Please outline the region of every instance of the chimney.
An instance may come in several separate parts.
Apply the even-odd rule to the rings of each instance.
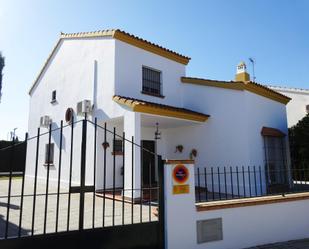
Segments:
[[[247,72],[246,69],[246,65],[242,60],[237,66],[237,72],[235,77],[235,81],[240,81],[245,82],[245,83],[250,81],[250,76]]]

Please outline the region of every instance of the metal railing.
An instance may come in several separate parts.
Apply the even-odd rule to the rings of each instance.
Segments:
[[[197,168],[195,175],[195,188],[196,202],[205,202],[225,200],[276,195],[283,195],[291,193],[305,192],[309,192],[309,168],[301,168],[270,170],[264,169],[267,167],[255,166],[240,167],[213,167]]]
[[[84,119],[64,126],[62,120],[59,127],[54,124],[43,132],[41,128],[37,128],[37,135],[32,137],[26,136],[25,143],[28,148],[26,171],[20,176],[14,176],[13,168],[10,166],[6,176],[0,176],[0,240],[19,237],[62,232],[109,227],[151,222],[162,222],[163,217],[161,205],[163,198],[163,179],[163,169],[161,156],[145,149],[131,137],[126,137],[125,133],[117,134],[116,128],[108,129],[106,123],[98,124],[97,119],[91,121]],[[136,149],[145,154],[150,153],[154,155],[158,164],[157,177],[159,183],[143,185],[143,174],[139,180],[133,175],[135,164],[134,160]],[[116,158],[115,143],[116,138],[122,140],[123,155]],[[15,145],[0,149],[4,151],[9,149],[11,158],[13,158]],[[50,148],[51,143],[55,143],[55,151],[43,153],[43,149]],[[116,169],[116,164],[123,164],[122,176]],[[125,153],[128,148],[131,152],[130,157],[126,159]],[[141,181],[140,187],[136,187],[135,181]],[[125,178],[126,173],[131,176],[130,180]],[[97,159],[100,152],[103,161]],[[102,147],[97,147],[102,140]],[[55,158],[50,158],[53,153]],[[110,142],[113,146],[107,146]],[[44,163],[45,153],[47,157]],[[125,181],[131,181],[128,185]],[[126,168],[125,165],[132,165]],[[89,157],[94,159],[89,161]]]
[[[161,83],[159,82],[157,82],[149,80],[143,80],[142,92],[155,95],[159,95],[163,94],[161,92]]]

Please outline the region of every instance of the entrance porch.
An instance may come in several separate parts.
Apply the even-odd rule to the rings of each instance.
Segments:
[[[188,151],[176,151],[176,147],[179,143],[173,138],[183,136],[182,144],[186,144],[183,127],[187,130],[194,129],[198,126],[204,125],[209,116],[185,109],[128,99],[118,97],[116,102],[127,108],[122,117],[106,120],[106,127],[110,132],[105,138],[103,133],[98,135],[97,172],[97,182],[96,187],[97,191],[112,195],[111,190],[115,187],[119,198],[124,195],[125,200],[139,202],[142,200],[154,200],[157,195],[156,190],[158,178],[157,155],[161,155],[164,158],[188,158]],[[108,176],[105,180],[99,177],[103,175],[104,167],[104,160],[113,167],[108,167],[106,172]],[[110,145],[106,150],[102,144],[106,142]],[[100,126],[104,127],[105,122],[101,122]],[[108,151],[104,157],[104,150]]]

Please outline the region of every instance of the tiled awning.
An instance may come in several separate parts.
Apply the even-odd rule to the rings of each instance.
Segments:
[[[275,128],[267,127],[263,127],[261,131],[261,134],[264,136],[279,137],[283,137],[287,135],[280,130]]]
[[[122,96],[115,95],[113,98],[114,101],[118,103],[126,106],[132,109],[132,111],[137,112],[155,115],[170,117],[182,119],[199,122],[204,122],[211,116],[206,114],[183,108],[160,104],[146,101]]]

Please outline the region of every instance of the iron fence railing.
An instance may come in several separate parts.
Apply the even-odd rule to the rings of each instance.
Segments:
[[[305,192],[309,192],[309,167],[300,169],[298,168],[289,169],[267,170],[266,167],[256,166],[240,167],[211,167],[197,168],[195,175],[195,186],[196,203],[203,202],[257,197],[272,195],[282,195],[290,193]]]
[[[106,123],[98,123],[96,118],[92,121],[84,119],[65,125],[61,121],[59,126],[54,123],[47,128],[38,128],[35,136],[27,136],[23,144],[27,147],[26,170],[19,176],[15,176],[11,161],[15,155],[16,147],[21,145],[14,143],[1,151],[9,150],[9,169],[5,176],[0,176],[0,240],[19,237],[73,231],[154,222],[163,223],[163,187],[163,160],[160,156],[144,148],[133,137],[127,137],[124,132],[117,132],[116,128],[108,128]],[[155,155],[157,165],[151,165],[159,168],[156,172],[157,183],[143,184],[143,170],[139,179],[134,175],[135,157],[150,154]],[[114,142],[117,139],[122,141],[122,157],[115,153],[116,146]],[[52,154],[49,148],[53,142],[55,145]],[[129,158],[124,155],[127,150],[130,154]]]

